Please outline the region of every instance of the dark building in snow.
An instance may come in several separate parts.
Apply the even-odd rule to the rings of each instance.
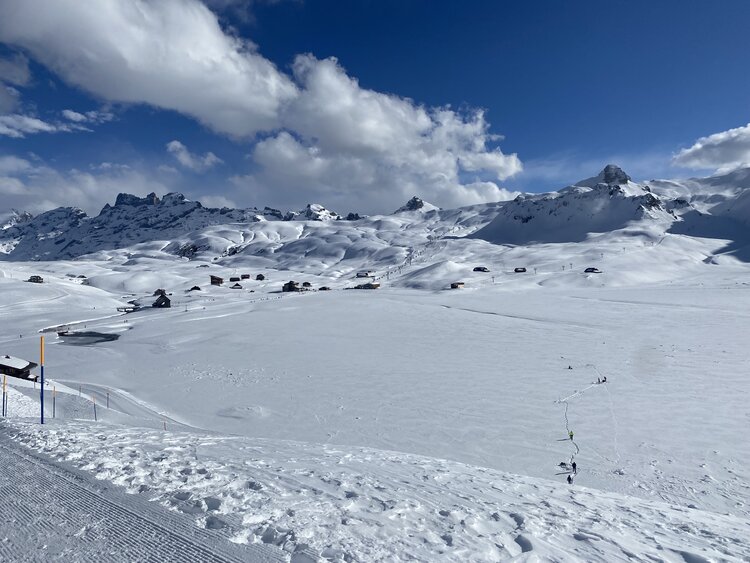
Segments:
[[[36,381],[38,377],[29,372],[39,364],[7,355],[0,356],[0,374],[4,374],[13,377]]]
[[[153,302],[152,307],[157,308],[171,308],[171,300],[164,294],[162,294]]]

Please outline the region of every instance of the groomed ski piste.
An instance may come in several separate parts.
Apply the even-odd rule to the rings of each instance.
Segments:
[[[510,246],[462,236],[473,230],[433,224],[427,219],[369,219],[361,224],[264,223],[213,227],[193,236],[227,241],[249,231],[281,246],[273,253],[198,256],[190,260],[172,254],[173,241],[154,241],[66,260],[0,263],[0,353],[39,362],[40,335],[45,337],[45,425],[39,425],[39,384],[8,378],[8,416],[0,424],[1,481],[13,502],[0,503],[0,556],[12,560],[137,560],[139,551],[126,551],[139,532],[104,532],[104,519],[81,523],[81,500],[59,483],[79,482],[87,502],[116,504],[121,530],[144,530],[139,506],[152,526],[151,539],[176,531],[153,556],[169,561],[183,541],[197,549],[213,549],[216,559],[311,561],[740,561],[750,559],[750,450],[746,335],[750,314],[750,266],[724,251],[729,241],[665,232],[658,220],[578,240]],[[350,244],[371,245],[393,244],[374,270],[380,290],[348,291],[373,255],[349,252]],[[77,346],[56,337],[61,329],[119,334],[118,340]],[[158,287],[168,290],[172,308],[117,312],[131,300],[148,301]],[[239,290],[209,285],[208,275],[237,276],[251,274]],[[311,291],[281,294],[281,285],[290,280],[311,283]],[[124,546],[121,551],[97,552],[108,542]],[[303,249],[283,251],[285,236]],[[31,274],[44,276],[44,284],[26,283]],[[372,227],[380,222],[394,229],[385,233]],[[32,484],[49,483],[44,496]],[[465,289],[446,289],[460,279]]]

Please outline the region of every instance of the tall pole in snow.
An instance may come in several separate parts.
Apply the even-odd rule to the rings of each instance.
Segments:
[[[44,422],[44,337],[43,334],[40,338],[40,376],[41,380],[40,401],[41,406],[40,413],[40,421],[43,426]]]

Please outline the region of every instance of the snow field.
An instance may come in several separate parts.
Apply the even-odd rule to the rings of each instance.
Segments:
[[[404,245],[386,263],[412,258],[373,292],[339,291],[281,296],[280,284],[291,279],[339,289],[353,285],[352,272],[369,265],[370,252],[321,254],[312,239],[299,244],[306,250],[276,257],[297,271],[272,271],[268,257],[239,254],[206,267],[162,253],[159,244],[140,245],[137,250],[103,251],[88,260],[33,264],[4,263],[0,269],[1,352],[37,361],[39,329],[67,325],[122,334],[120,340],[89,346],[68,346],[47,333],[47,378],[73,391],[59,396],[60,417],[35,438],[30,425],[18,435],[25,443],[50,449],[106,479],[150,495],[194,517],[201,526],[229,529],[237,541],[268,543],[291,550],[308,542],[330,559],[390,560],[410,557],[426,560],[484,560],[540,557],[611,561],[630,558],[678,560],[732,560],[747,557],[750,447],[745,435],[747,416],[746,339],[750,296],[746,265],[713,253],[723,242],[626,230],[574,245],[498,246],[483,241],[443,239],[422,246],[414,233],[400,233]],[[159,286],[173,293],[173,309],[117,315],[114,309],[129,299],[150,295]],[[227,276],[245,271],[268,274],[267,282],[249,282],[243,291],[208,287],[208,273]],[[579,472],[571,489],[557,466],[575,451],[566,433],[563,398],[568,406],[568,426],[575,431]],[[64,420],[92,418],[92,394],[100,408],[109,392],[113,408],[98,410],[100,425]],[[86,287],[64,276],[80,271],[94,284]],[[214,433],[171,434],[171,430],[190,426]],[[48,283],[37,285],[18,281],[40,272]],[[467,281],[466,291],[444,291],[450,281]],[[604,274],[582,274],[589,264],[600,267]],[[489,265],[491,273],[473,273],[475,265]],[[18,401],[39,396],[25,388]],[[527,274],[512,274],[515,265],[528,267]],[[183,293],[194,284],[204,288],[200,293]],[[591,386],[601,374],[608,384]],[[132,464],[120,455],[135,451]]]
[[[330,561],[449,561],[526,560],[530,558],[615,561],[659,559],[669,561],[737,560],[750,556],[746,539],[749,520],[580,488],[563,487],[551,481],[518,476],[449,461],[370,449],[138,429],[79,422],[39,426],[19,421],[13,425],[16,440],[126,488],[131,493],[146,494],[174,510],[190,515],[203,527],[232,533],[235,542],[277,545],[290,555],[306,545]]]

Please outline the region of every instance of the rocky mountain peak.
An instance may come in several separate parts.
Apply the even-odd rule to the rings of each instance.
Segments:
[[[115,203],[114,207],[133,206],[156,205],[160,203],[160,198],[153,192],[142,198],[131,194],[123,193],[118,194]]]
[[[393,213],[397,213],[413,211],[431,211],[439,209],[439,208],[429,203],[424,201],[417,196],[413,196],[408,202]]]
[[[599,175],[602,177],[602,181],[608,184],[625,184],[631,180],[630,176],[625,173],[620,167],[614,164],[607,164]]]

